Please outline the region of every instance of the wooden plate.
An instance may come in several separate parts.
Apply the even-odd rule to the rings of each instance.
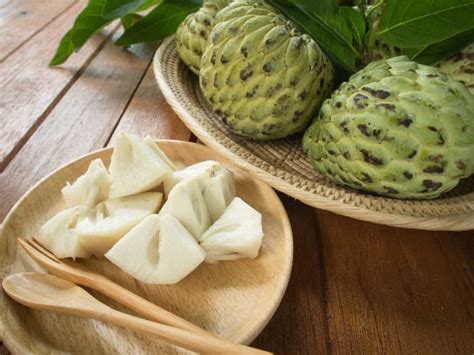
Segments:
[[[219,152],[273,187],[311,206],[330,211],[357,219],[399,227],[432,230],[467,230],[474,229],[474,176],[461,182],[457,188],[445,195],[433,200],[399,200],[372,195],[339,186],[314,171],[306,155],[301,149],[301,135],[267,142],[256,142],[233,134],[214,111],[201,93],[197,76],[190,72],[178,58],[174,37],[170,37],[159,47],[153,62],[155,76],[161,91],[169,104],[190,130],[207,145]]]
[[[159,140],[159,145],[177,165],[183,167],[200,161],[212,159],[220,161],[235,173],[237,195],[262,213],[264,234],[263,244],[258,258],[252,260],[246,259],[216,264],[202,264],[186,278],[175,285],[147,285],[133,279],[106,260],[91,259],[78,261],[138,294],[196,324],[233,341],[248,344],[256,337],[270,319],[278,306],[285,291],[291,271],[293,252],[292,232],[286,212],[275,192],[265,184],[254,179],[205,146],[186,142]],[[11,351],[21,353],[60,351],[91,354],[100,353],[127,353],[131,354],[148,353],[185,353],[181,349],[162,343],[150,336],[131,332],[120,328],[96,321],[32,310],[18,304],[0,292],[0,323],[1,337]],[[85,172],[90,161],[101,157],[105,164],[109,165],[112,148],[107,148],[87,155],[60,168],[39,182],[20,199],[7,216],[2,227],[0,242],[0,261],[2,278],[12,273],[42,270],[16,244],[16,238],[34,236],[44,222],[63,207],[60,191],[67,181],[72,181]],[[96,293],[91,292],[99,299],[116,308],[124,309]]]

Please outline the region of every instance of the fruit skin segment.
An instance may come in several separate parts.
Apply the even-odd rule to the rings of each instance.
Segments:
[[[61,192],[67,208],[69,208],[80,205],[91,207],[95,207],[98,203],[107,199],[108,198],[111,182],[110,174],[101,159],[95,159],[90,164],[86,173],[78,178],[73,184],[67,183]]]
[[[246,203],[242,199],[235,197],[218,220],[203,234],[199,240],[201,246],[206,252],[206,262],[213,263],[225,260],[234,260],[242,258],[256,258],[262,243],[263,234],[261,214]]]
[[[98,205],[86,215],[78,220],[75,229],[80,237],[81,245],[92,254],[98,256],[102,256],[119,240],[131,229],[145,218],[150,215],[158,211],[162,201],[163,194],[156,192],[149,192],[140,194],[113,199],[108,200]]]
[[[307,130],[303,140],[303,145],[315,170],[338,184],[391,197],[428,199],[437,197],[455,187],[460,180],[472,175],[474,167],[474,97],[463,84],[439,72],[436,68],[415,63],[402,56],[370,63],[367,67],[355,74],[326,100],[321,109],[319,116]]]
[[[214,18],[218,11],[228,5],[229,1],[227,0],[205,0],[202,7],[198,11],[187,16],[177,29],[176,34],[177,51],[181,59],[191,71],[198,75],[199,73],[201,57],[205,49],[207,39],[214,23]]]
[[[331,63],[313,39],[308,34],[303,34],[273,8],[258,0],[237,0],[218,12],[201,61],[200,76],[200,86],[203,93],[215,111],[221,116],[223,121],[234,133],[257,140],[267,140],[285,137],[305,129],[311,118],[329,92],[332,84],[333,68]]]
[[[121,132],[116,141],[116,144],[113,152],[109,169],[112,180],[112,184],[110,190],[110,198],[115,198],[140,193],[152,189],[162,183],[167,174],[175,170],[175,166],[166,156],[151,138],[147,138],[143,141],[139,138],[133,135]]]
[[[209,212],[205,202],[199,182],[197,179],[186,179],[177,184],[171,191],[166,202],[160,211],[159,216],[170,214],[178,220],[193,236],[196,240],[207,230],[211,223]]]
[[[173,284],[178,282],[188,275],[204,260],[205,252],[178,220],[167,214],[163,216],[151,215],[138,224],[104,256],[121,269],[142,282],[153,284]]]
[[[86,206],[77,206],[62,211],[57,214],[47,221],[41,228],[38,237],[38,241],[55,255],[59,258],[65,258],[70,257],[74,258],[78,257],[85,258],[90,256],[91,254],[87,249],[82,246],[81,241],[81,237],[75,228],[78,220],[88,215],[92,210]]]
[[[460,81],[468,88],[470,92],[474,95],[474,42],[469,45],[460,52],[449,58],[437,64],[439,71],[445,74],[449,75],[453,78]]]

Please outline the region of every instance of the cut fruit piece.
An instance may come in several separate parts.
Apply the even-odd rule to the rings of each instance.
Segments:
[[[80,243],[80,236],[75,229],[78,220],[92,212],[90,208],[85,206],[77,206],[60,212],[46,222],[41,228],[37,239],[46,248],[59,258],[65,258],[70,257],[74,258],[79,257],[87,257],[91,255]]]
[[[140,194],[113,199],[108,200],[98,205],[85,216],[77,221],[76,231],[81,237],[81,242],[83,246],[93,254],[97,256],[101,256],[110,249],[113,245],[136,225],[148,216],[158,211],[162,201],[163,194],[156,192],[149,192]]]
[[[209,212],[204,199],[201,188],[197,179],[186,179],[177,184],[171,191],[167,201],[162,208],[159,214],[161,216],[169,213],[181,222],[193,236],[197,240],[209,227],[211,223]]]
[[[62,190],[62,195],[67,208],[82,205],[91,207],[95,207],[98,203],[103,201],[108,198],[111,182],[110,174],[101,159],[96,159],[91,162],[85,174],[81,176],[72,184],[68,182]]]
[[[223,168],[211,177],[204,187],[203,195],[211,217],[211,221],[214,222],[218,220],[224,212],[226,208],[235,196],[235,181],[232,172],[227,169]]]
[[[112,179],[112,183],[110,191],[110,198],[115,198],[134,194],[150,190],[162,183],[166,175],[172,172],[175,168],[174,164],[170,161],[157,145],[149,138],[142,140],[136,136],[122,132],[117,138],[116,145],[113,152],[109,169]]]
[[[206,261],[211,263],[223,260],[233,260],[243,258],[253,258],[257,257],[262,241],[263,235],[261,214],[246,203],[241,198],[235,197],[221,216],[202,236],[199,240],[201,246],[206,252]]]
[[[163,216],[152,215],[147,217],[122,238],[105,256],[113,263],[121,269],[135,278],[143,282],[153,284],[171,284],[179,282],[197,267],[205,259],[205,252],[178,220],[167,214]]]
[[[201,189],[204,189],[205,184],[207,184],[209,178],[217,173],[221,168],[221,166],[218,162],[209,160],[210,161],[205,161],[189,166],[182,170],[175,171],[167,175],[164,181],[164,191],[166,196],[168,196],[171,190],[180,182],[187,179],[197,179],[200,185]]]

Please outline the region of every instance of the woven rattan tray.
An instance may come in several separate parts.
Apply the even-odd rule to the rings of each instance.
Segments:
[[[461,182],[459,186],[448,194],[437,199],[420,201],[410,200],[399,200],[370,195],[338,186],[313,171],[307,158],[301,148],[301,137],[298,136],[270,142],[256,142],[235,135],[225,126],[206,101],[199,88],[198,78],[180,61],[176,50],[175,39],[171,37],[164,41],[155,55],[153,64],[156,79],[161,90],[167,101],[187,127],[205,144],[225,155],[235,163],[275,188],[311,206],[354,218],[371,222],[399,227],[432,230],[467,230],[474,229],[474,177]]]

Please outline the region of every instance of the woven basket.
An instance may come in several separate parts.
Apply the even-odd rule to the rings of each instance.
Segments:
[[[164,41],[155,55],[153,64],[155,76],[159,86],[168,103],[184,123],[202,142],[228,157],[235,163],[275,188],[311,206],[365,221],[399,227],[432,230],[465,230],[474,229],[474,177],[463,181],[455,190],[435,200],[399,200],[367,194],[336,185],[313,170],[307,157],[301,149],[301,136],[266,142],[256,142],[233,134],[214,112],[200,91],[198,79],[179,59],[174,38],[172,37]]]

